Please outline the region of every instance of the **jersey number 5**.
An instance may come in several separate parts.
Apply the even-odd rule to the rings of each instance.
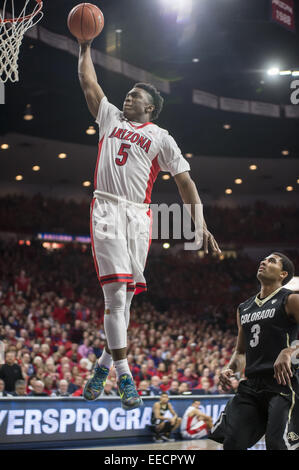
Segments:
[[[122,166],[126,164],[128,157],[128,152],[125,151],[125,149],[130,149],[131,145],[123,143],[122,143],[118,153],[118,155],[122,156],[122,158],[118,158],[118,156],[115,161],[117,165]]]

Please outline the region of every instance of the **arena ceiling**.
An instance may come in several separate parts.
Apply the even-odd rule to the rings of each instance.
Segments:
[[[299,69],[299,46],[298,33],[291,32],[269,20],[269,0],[241,0],[193,0],[192,15],[183,23],[178,23],[176,11],[165,9],[166,0],[96,0],[96,4],[102,9],[105,17],[105,27],[102,34],[92,42],[95,49],[147,71],[159,78],[170,82],[170,94],[164,94],[165,107],[157,123],[173,135],[184,153],[194,153],[194,158],[203,157],[236,158],[236,167],[241,164],[237,160],[279,159],[285,170],[294,176],[294,165],[299,156],[298,119],[274,118],[215,110],[192,103],[192,89],[199,89],[220,96],[280,104],[290,104],[290,83],[295,77],[269,77],[266,72],[269,67],[277,64],[283,69]],[[50,46],[39,40],[25,37],[20,53],[19,65],[20,81],[14,84],[8,83],[5,88],[5,105],[1,105],[0,144],[16,135],[16,146],[10,141],[10,158],[3,159],[0,180],[9,182],[13,174],[24,165],[24,151],[35,152],[34,144],[29,151],[33,138],[43,139],[44,145],[40,151],[48,171],[44,171],[44,179],[53,184],[59,179],[68,179],[60,175],[62,162],[50,158],[51,152],[58,154],[65,143],[89,147],[95,159],[97,136],[88,136],[85,130],[94,123],[85,103],[77,78],[77,57]],[[44,18],[38,24],[51,32],[70,37],[66,24],[68,11],[80,1],[68,0],[44,0]],[[120,107],[125,94],[136,81],[96,65],[97,77],[110,101]],[[72,169],[73,180],[86,174],[86,179],[93,180],[83,156]],[[23,117],[26,106],[31,103],[34,120],[25,121]],[[279,168],[271,188],[279,187]],[[296,26],[298,30],[299,5],[296,4]],[[270,169],[263,173],[266,181]],[[228,130],[224,129],[224,123],[232,127]],[[289,154],[281,156],[286,149]],[[212,174],[209,186],[213,184]]]

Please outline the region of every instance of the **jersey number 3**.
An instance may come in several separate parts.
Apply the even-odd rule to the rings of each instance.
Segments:
[[[250,344],[251,347],[256,347],[258,345],[259,341],[259,337],[260,331],[261,329],[259,324],[254,324],[251,329],[251,333],[253,333],[253,339],[251,339]]]
[[[122,166],[126,164],[128,157],[128,152],[124,151],[127,149],[130,149],[131,145],[122,143],[119,150],[118,155],[122,157],[123,158],[119,158],[117,157],[115,161],[117,165]]]

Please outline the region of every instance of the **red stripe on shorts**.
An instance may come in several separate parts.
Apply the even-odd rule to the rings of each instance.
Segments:
[[[92,218],[94,206],[96,199],[95,197],[92,201],[91,205],[90,218],[90,231],[92,250],[92,254],[96,271],[99,282],[100,280],[100,278],[99,269],[95,253],[94,242],[93,233]]]

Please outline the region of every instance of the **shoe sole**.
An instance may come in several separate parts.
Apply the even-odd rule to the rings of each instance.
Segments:
[[[142,406],[143,406],[143,402],[144,401],[140,400],[141,401],[133,405],[129,406],[122,403],[122,408],[125,410],[129,410],[138,408]]]

